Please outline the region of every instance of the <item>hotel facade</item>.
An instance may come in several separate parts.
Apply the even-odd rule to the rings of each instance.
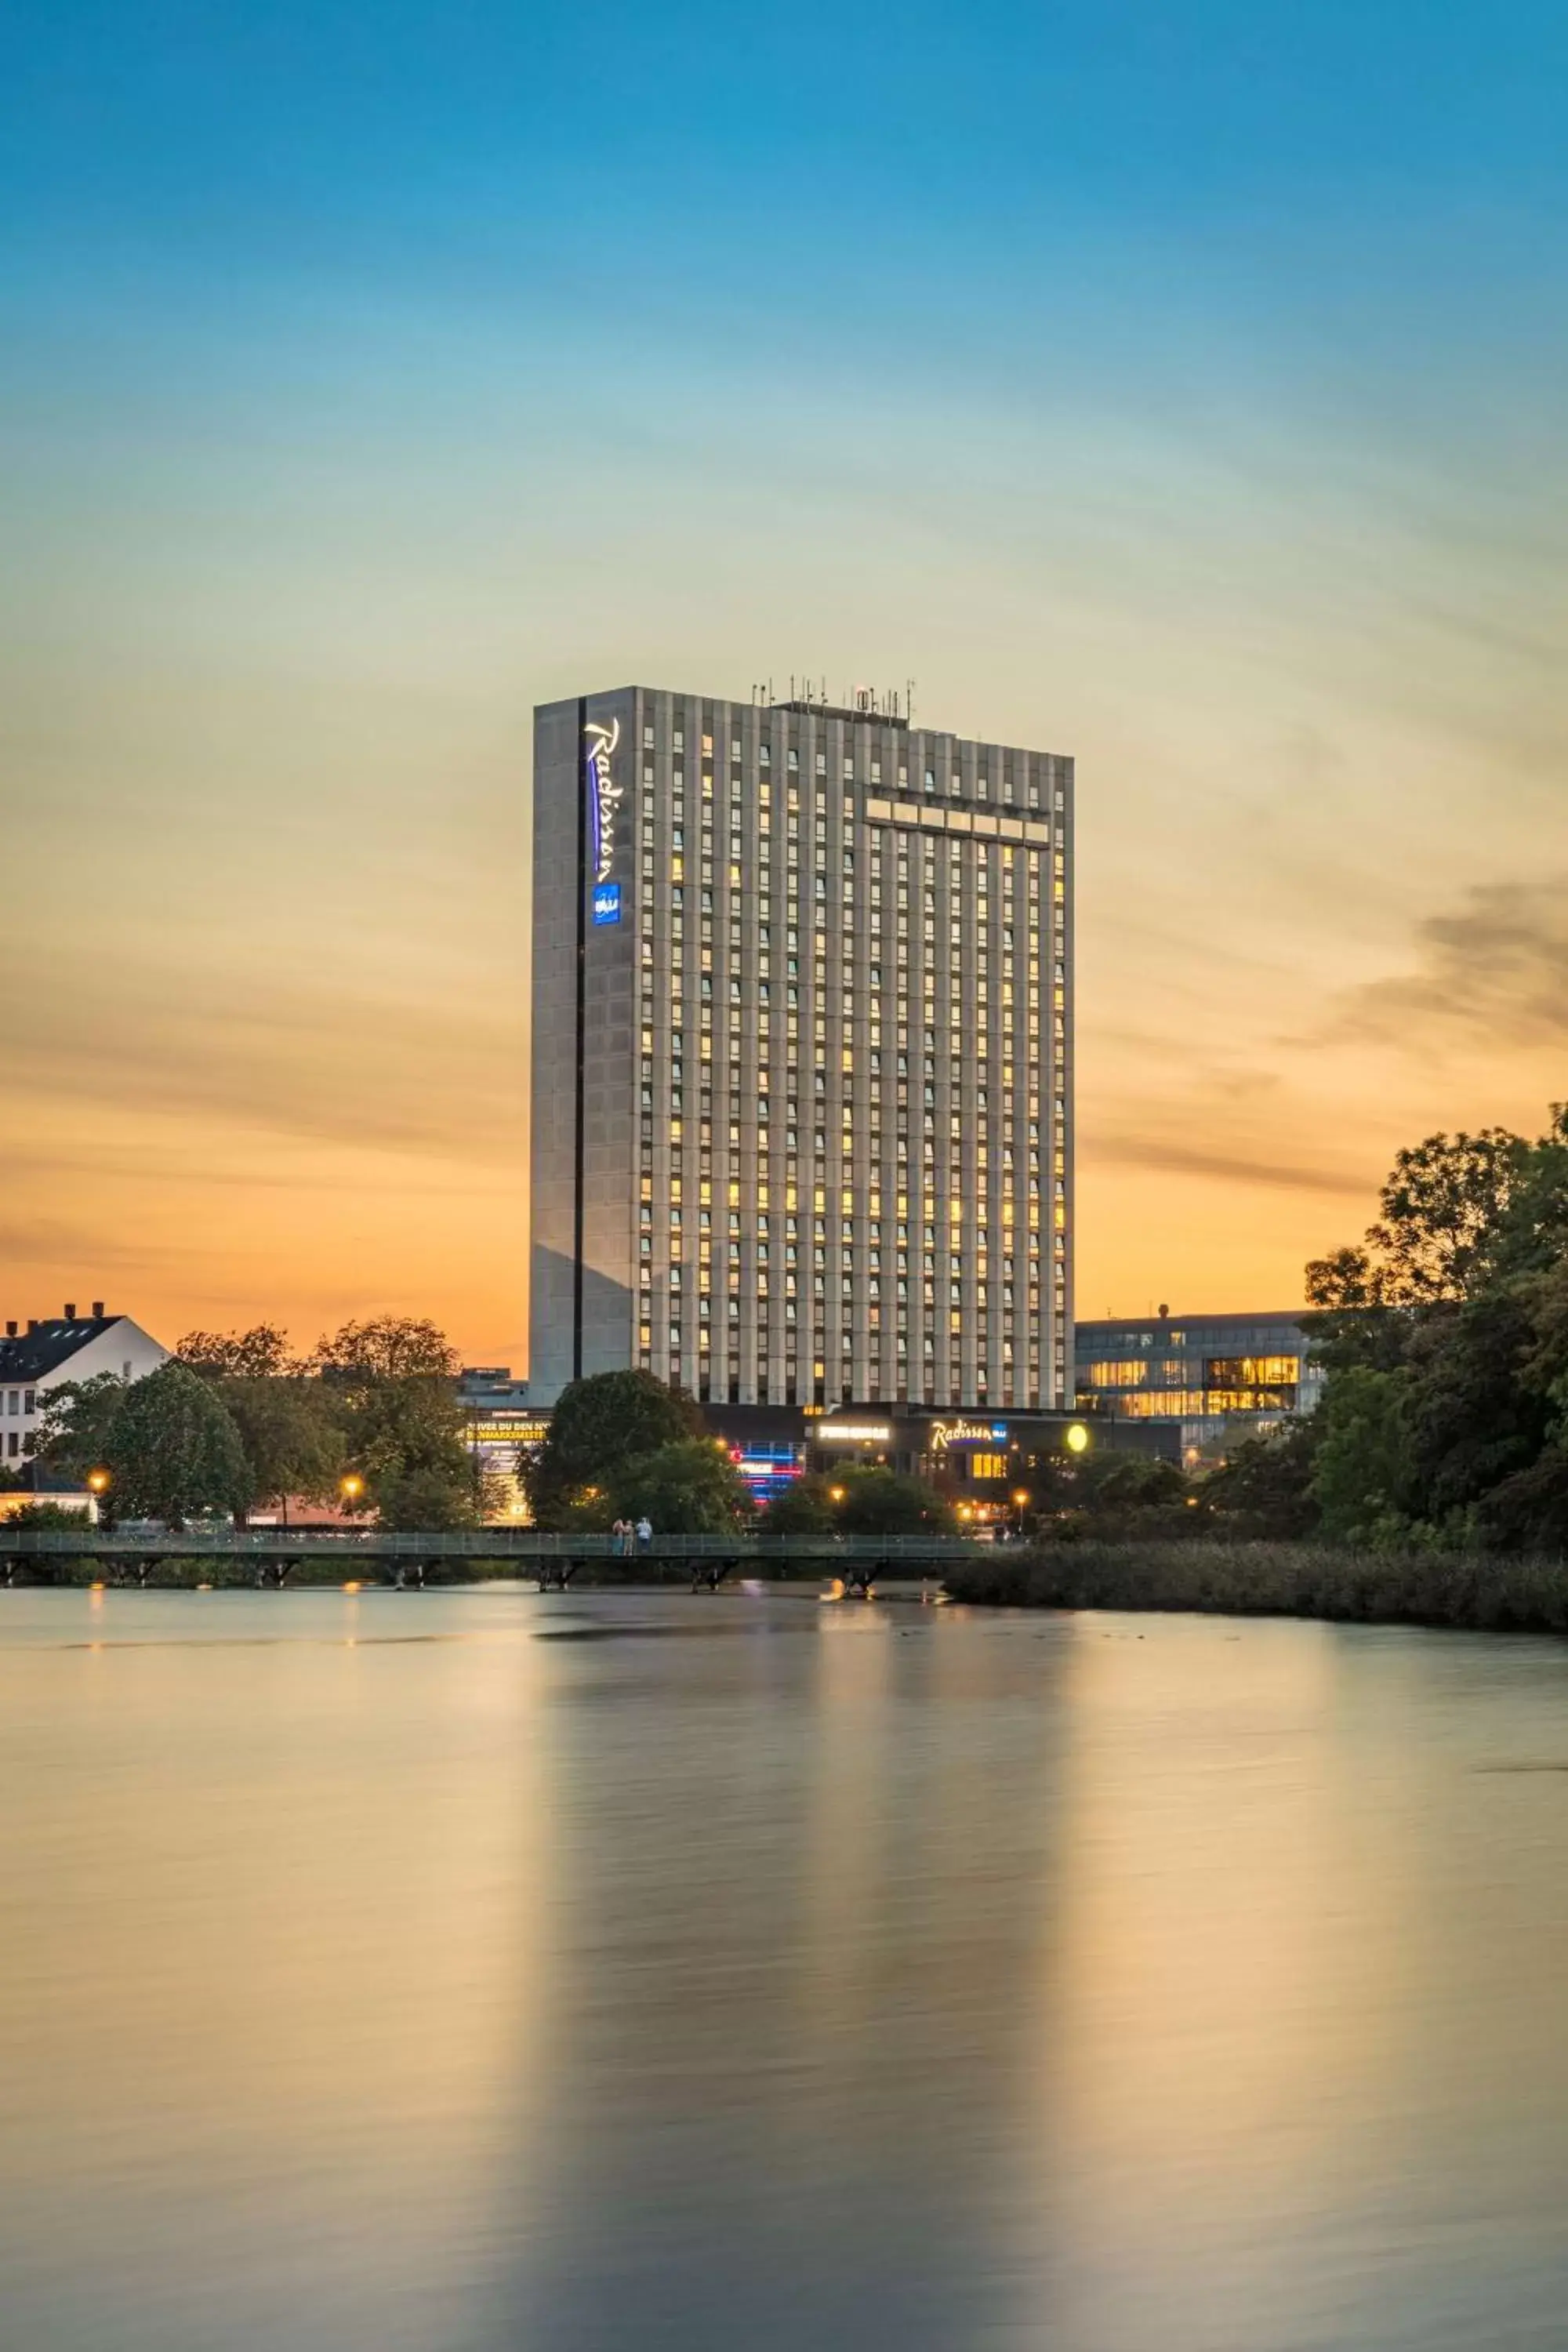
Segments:
[[[1073,762],[1068,758],[911,727],[892,705],[748,702],[632,687],[536,709],[534,756],[531,1401],[547,1404],[574,1376],[637,1365],[710,1404],[829,1410],[849,1403],[1059,1412],[1072,1406]]]

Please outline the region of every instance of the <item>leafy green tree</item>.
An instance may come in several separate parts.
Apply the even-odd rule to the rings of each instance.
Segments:
[[[1307,1294],[1310,1304],[1330,1309],[1407,1308],[1465,1300],[1502,1275],[1538,1269],[1560,1254],[1568,1236],[1568,1111],[1553,1105],[1552,1127],[1533,1143],[1502,1128],[1434,1136],[1399,1153],[1380,1194],[1380,1215],[1359,1245],[1344,1246],[1307,1265]]]
[[[437,1327],[428,1321],[387,1317],[349,1324],[320,1342],[312,1360],[343,1430],[345,1465],[364,1481],[364,1502],[388,1528],[436,1531],[478,1525],[486,1501],[483,1481],[466,1438],[466,1421],[455,1385],[459,1359]]]
[[[1312,1488],[1318,1434],[1311,1419],[1289,1419],[1273,1429],[1245,1437],[1231,1449],[1225,1461],[1203,1478],[1200,1491],[1204,1512],[1212,1528],[1248,1540],[1287,1540],[1303,1538],[1315,1531],[1321,1514]]]
[[[1091,1448],[1073,1465],[1076,1495],[1083,1508],[1104,1515],[1131,1510],[1159,1510],[1185,1507],[1188,1486],[1180,1466],[1160,1456],[1128,1448],[1104,1445]]]
[[[1301,1328],[1308,1339],[1313,1362],[1330,1376],[1356,1367],[1390,1372],[1404,1365],[1423,1316],[1434,1310],[1388,1307],[1341,1307],[1301,1316]]]
[[[43,1499],[26,1506],[7,1516],[3,1524],[5,1528],[26,1528],[38,1530],[84,1532],[88,1524],[82,1512],[47,1499]]]
[[[347,1461],[348,1437],[339,1397],[325,1381],[297,1375],[227,1378],[212,1384],[239,1431],[250,1475],[249,1507],[284,1503],[289,1496],[321,1504],[336,1497]]]
[[[948,1532],[954,1518],[951,1506],[938,1491],[921,1480],[879,1465],[848,1468],[830,1484],[837,1527],[846,1534],[871,1536]],[[833,1496],[835,1488],[842,1489],[842,1501]]]
[[[210,1383],[238,1427],[251,1476],[249,1507],[285,1504],[289,1496],[321,1503],[336,1496],[346,1462],[347,1441],[341,1400],[341,1383],[310,1375],[309,1367],[292,1354],[286,1333],[278,1326],[263,1324],[237,1333],[189,1332],[179,1341],[178,1358]]]
[[[1434,1137],[1398,1156],[1364,1243],[1308,1266],[1308,1296],[1324,1310],[1305,1324],[1329,1386],[1308,1442],[1315,1451],[1310,1491],[1321,1505],[1323,1532],[1336,1538],[1399,1534],[1427,1542],[1550,1543],[1559,1539],[1568,1481],[1557,1458],[1568,1453],[1568,1107],[1554,1105],[1547,1131],[1530,1142],[1501,1129]]]
[[[1562,1555],[1568,1551],[1568,1449],[1559,1438],[1546,1445],[1533,1462],[1511,1473],[1478,1499],[1471,1515],[1475,1538],[1488,1549]]]
[[[1489,1252],[1490,1276],[1499,1280],[1542,1276],[1563,1264],[1568,1254],[1568,1104],[1552,1105],[1552,1122],[1547,1131],[1533,1143],[1521,1176],[1500,1216]]]
[[[1322,1530],[1331,1539],[1361,1542],[1392,1539],[1409,1530],[1410,1461],[1406,1424],[1410,1376],[1406,1370],[1386,1371],[1356,1366],[1331,1378],[1316,1416],[1318,1442],[1310,1491],[1320,1510]]]
[[[609,1515],[637,1520],[646,1516],[657,1533],[729,1533],[751,1518],[750,1495],[726,1448],[708,1438],[688,1437],[624,1461],[609,1475]]]
[[[108,1434],[103,1461],[112,1478],[110,1496],[117,1517],[157,1518],[177,1528],[194,1513],[233,1513],[246,1507],[251,1483],[236,1424],[209,1385],[174,1358],[151,1374],[126,1388]]]
[[[1527,1297],[1518,1283],[1503,1283],[1422,1322],[1408,1350],[1402,1425],[1406,1498],[1413,1515],[1434,1530],[1453,1525],[1492,1487],[1535,1460],[1546,1439],[1552,1420],[1552,1402],[1524,1375],[1536,1342]]]
[[[58,1476],[83,1481],[93,1469],[108,1466],[112,1433],[130,1390],[117,1375],[103,1373],[85,1381],[62,1383],[41,1393],[39,1417],[27,1450],[39,1467]]]
[[[690,1400],[639,1370],[627,1370],[589,1376],[566,1386],[555,1405],[545,1441],[536,1451],[520,1450],[519,1470],[536,1524],[545,1530],[580,1523],[584,1506],[593,1513],[609,1495],[619,1473],[630,1462],[702,1436],[701,1418]]]
[[[784,1484],[763,1507],[759,1517],[760,1531],[781,1536],[829,1534],[837,1525],[836,1508],[829,1496],[829,1478],[818,1474],[806,1474]]]
[[[1529,1321],[1530,1345],[1518,1370],[1524,1407],[1543,1416],[1542,1440],[1533,1459],[1517,1464],[1476,1500],[1472,1516],[1477,1539],[1497,1549],[1550,1552],[1568,1551],[1568,1252],[1542,1271],[1512,1285],[1510,1295]]]
[[[224,1333],[193,1330],[181,1337],[175,1350],[180,1360],[203,1376],[213,1381],[274,1379],[298,1373],[304,1369],[291,1352],[287,1333],[279,1327],[264,1322],[243,1331]]]
[[[459,1460],[445,1446],[435,1459],[421,1461],[406,1451],[395,1465],[366,1480],[380,1525],[395,1530],[426,1532],[458,1532],[479,1525],[490,1500],[466,1449],[458,1446]]]
[[[360,1387],[377,1382],[387,1383],[419,1378],[456,1381],[461,1360],[437,1325],[427,1319],[385,1316],[346,1324],[319,1341],[311,1361],[321,1375]]]
[[[1024,1482],[1030,1495],[1032,1517],[1039,1532],[1054,1541],[1090,1536],[1105,1541],[1184,1538],[1195,1531],[1201,1510],[1189,1505],[1190,1487],[1180,1467],[1160,1457],[1104,1441],[1103,1437],[1081,1455],[1045,1449],[1031,1457]]]

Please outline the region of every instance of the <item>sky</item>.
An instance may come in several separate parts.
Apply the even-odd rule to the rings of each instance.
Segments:
[[[1568,17],[1543,5],[1001,4],[724,10],[701,0],[209,6],[18,2],[9,13],[0,138],[0,1311],[23,1318],[102,1297],[159,1334],[277,1319],[303,1345],[353,1315],[431,1314],[473,1360],[526,1365],[529,758],[534,702],[633,681],[745,697],[760,677],[914,685],[917,721],[1073,754],[1079,762],[1079,1312],[1279,1308],[1300,1301],[1303,1261],[1361,1232],[1395,1149],[1441,1127],[1540,1126],[1568,1086]]]

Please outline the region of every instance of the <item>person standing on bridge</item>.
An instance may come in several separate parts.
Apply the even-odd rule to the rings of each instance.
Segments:
[[[646,1511],[637,1523],[636,1529],[636,1538],[638,1549],[642,1552],[647,1552],[650,1547],[654,1530]]]

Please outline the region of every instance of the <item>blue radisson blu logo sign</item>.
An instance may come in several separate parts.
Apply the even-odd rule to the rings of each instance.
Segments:
[[[593,920],[595,925],[619,923],[621,917],[619,885],[611,881],[616,848],[616,819],[622,791],[612,776],[611,758],[618,741],[618,719],[607,727],[596,722],[585,726],[584,740],[593,897]]]

